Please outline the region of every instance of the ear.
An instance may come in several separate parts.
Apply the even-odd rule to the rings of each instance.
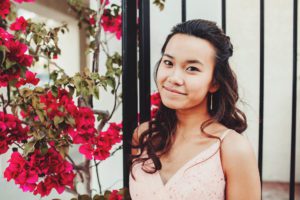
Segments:
[[[218,84],[215,80],[215,78],[211,83],[209,90],[210,93],[215,93],[219,88],[219,82]]]

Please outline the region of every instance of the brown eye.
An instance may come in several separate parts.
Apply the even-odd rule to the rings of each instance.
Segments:
[[[171,61],[167,60],[165,60],[162,62],[166,65],[173,65]]]
[[[191,66],[187,68],[187,71],[201,71],[196,67]]]

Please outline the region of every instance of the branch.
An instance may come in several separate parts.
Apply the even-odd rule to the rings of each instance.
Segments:
[[[3,112],[6,114],[7,113],[5,105],[6,104],[6,100],[5,100],[3,95],[1,93],[0,97],[3,105]]]
[[[66,157],[72,164],[74,168],[79,175],[81,179],[82,184],[84,181],[84,179],[82,173],[81,174],[80,170],[84,170],[84,168],[82,166],[78,165],[76,165],[73,159],[68,155],[66,155]]]
[[[101,115],[105,117],[108,117],[109,116],[109,112],[107,111],[101,110],[97,110],[93,109],[94,114]]]
[[[65,186],[65,191],[75,195],[76,196],[78,196],[79,195],[77,191],[75,190],[70,189],[72,188],[66,187]]]
[[[87,168],[86,175],[87,182],[86,187],[86,189],[90,196],[91,196],[91,191],[92,193],[90,186],[91,180],[90,169],[89,171],[90,160],[86,159],[85,162],[84,166],[85,168],[86,170]]]
[[[97,13],[97,20],[96,24],[98,25],[98,28],[95,35],[95,51],[94,49],[93,59],[92,72],[98,72],[99,70],[99,59],[100,49],[99,47],[101,43],[100,40],[101,30],[102,30],[100,22],[103,14],[105,5],[107,0],[104,0],[102,3],[102,5],[99,1],[98,3],[100,3],[100,7]]]
[[[114,104],[113,110],[112,110],[110,115],[107,120],[108,122],[110,120],[117,107],[116,108],[117,99],[118,99],[117,95],[117,91],[120,85],[120,79],[118,76],[118,83],[116,88],[114,88],[115,93],[114,96],[115,99]]]
[[[107,158],[109,158],[114,155],[117,151],[123,149],[122,145],[121,144],[118,148],[113,151],[110,155],[111,156]],[[95,165],[90,166],[90,168],[95,167],[97,167],[101,162],[100,160],[99,162],[95,162]]]
[[[20,149],[24,150],[24,148],[14,141],[13,143],[19,147]]]
[[[94,158],[94,162],[96,166],[96,168],[95,166],[96,170],[97,180],[99,188],[99,193],[102,194],[102,190],[100,180],[98,168],[98,165],[96,165],[96,162]]]
[[[118,151],[124,148],[123,147],[121,144],[120,146],[113,151],[110,155],[111,156],[112,156]]]
[[[63,68],[61,67],[56,63],[52,61],[50,60],[52,59],[50,59],[46,56],[39,54],[36,55],[36,56],[46,59],[48,63],[48,67],[50,63],[52,65],[54,66],[60,70],[62,71],[62,73],[66,75],[66,73],[65,73]]]
[[[10,86],[8,82],[7,89],[7,101],[5,105],[3,106],[3,110],[6,115],[6,112],[7,114],[6,109],[10,103],[11,99],[10,98]]]

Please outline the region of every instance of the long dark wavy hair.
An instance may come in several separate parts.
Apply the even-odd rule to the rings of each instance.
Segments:
[[[219,88],[213,95],[213,109],[209,108],[210,99],[212,95],[207,94],[208,98],[207,109],[211,117],[212,118],[202,123],[200,128],[203,133],[208,137],[216,138],[220,140],[220,138],[205,132],[203,129],[212,123],[218,122],[229,128],[241,134],[247,127],[246,116],[241,110],[236,107],[236,104],[239,99],[237,82],[235,73],[232,70],[229,64],[229,59],[233,53],[233,47],[230,41],[230,37],[226,36],[222,30],[217,26],[215,22],[199,19],[184,22],[177,25],[172,28],[171,32],[167,37],[165,42],[161,50],[162,55],[164,54],[166,46],[171,38],[176,34],[184,34],[207,40],[209,42],[213,45],[216,51],[215,66],[213,74],[213,83],[218,83]],[[177,121],[176,111],[167,107],[161,102],[158,110],[154,118],[149,121],[149,129],[140,134],[137,146],[132,144],[132,147],[140,150],[138,155],[131,155],[131,164],[130,171],[132,172],[133,165],[140,163],[144,165],[147,160],[152,159],[155,168],[147,169],[143,168],[144,171],[148,173],[154,173],[162,167],[159,157],[169,151],[172,145],[172,136],[176,133]],[[162,59],[160,59],[157,63],[154,76],[156,81],[157,70]],[[144,151],[147,152],[145,156],[141,156]]]

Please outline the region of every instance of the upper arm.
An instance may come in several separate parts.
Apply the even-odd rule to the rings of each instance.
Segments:
[[[145,122],[141,124],[137,127],[135,129],[133,133],[132,140],[132,144],[134,145],[138,145],[139,143],[139,138],[141,134],[142,133],[146,130],[147,130],[149,126],[149,122]],[[140,154],[139,153],[140,150],[135,148],[134,148],[131,149],[131,154],[134,155]]]
[[[257,200],[261,199],[261,186],[260,179],[257,162],[253,149],[249,141],[243,136],[235,132],[233,132],[224,139],[222,143],[222,163],[226,178],[226,199],[231,200]]]

